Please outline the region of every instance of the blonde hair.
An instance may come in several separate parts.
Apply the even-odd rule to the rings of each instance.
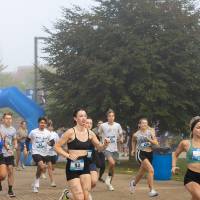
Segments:
[[[197,123],[200,122],[200,116],[196,116],[191,119],[189,124],[191,133],[190,134],[190,138],[193,138],[193,130]]]

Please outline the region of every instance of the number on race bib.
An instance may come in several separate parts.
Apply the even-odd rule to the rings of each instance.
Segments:
[[[192,151],[192,160],[196,161],[200,161],[200,149],[196,149]]]
[[[83,159],[79,159],[81,160],[71,161],[70,166],[70,171],[80,171],[84,170],[84,160]]]

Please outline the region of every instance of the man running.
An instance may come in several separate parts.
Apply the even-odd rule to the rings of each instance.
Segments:
[[[14,197],[16,196],[14,192],[13,191],[14,177],[14,173],[13,169],[14,165],[14,149],[15,151],[17,147],[16,130],[12,125],[12,113],[8,112],[3,114],[3,123],[0,128],[0,132],[2,136],[4,139],[4,146],[2,150],[6,166],[7,166],[8,178],[8,193],[9,197]]]
[[[33,159],[37,166],[37,168],[35,180],[33,184],[33,191],[34,193],[38,193],[39,186],[39,182],[41,174],[46,172],[46,163],[48,162],[47,157],[48,159],[48,145],[51,141],[50,140],[50,133],[46,128],[47,123],[47,119],[44,117],[42,117],[38,119],[39,127],[31,131],[28,137],[28,140],[31,141],[32,145],[32,155]]]
[[[114,189],[114,188],[111,184],[114,174],[115,163],[118,158],[118,152],[117,143],[118,141],[123,142],[122,131],[121,125],[120,124],[115,122],[115,112],[111,109],[109,109],[107,113],[107,118],[108,122],[106,122],[100,125],[99,130],[99,132],[103,139],[104,138],[108,138],[110,139],[110,143],[106,149],[104,153],[108,161],[108,175],[105,180],[105,183],[110,191],[113,191]]]
[[[54,144],[58,142],[59,138],[58,134],[54,131],[53,124],[54,123],[50,120],[49,119],[48,125],[48,129],[50,133],[50,141],[52,141],[52,143],[48,143],[48,164],[47,162],[48,168],[48,172],[51,183],[51,187],[56,187],[56,183],[55,183],[53,175],[54,167],[56,163],[58,156],[54,149]]]

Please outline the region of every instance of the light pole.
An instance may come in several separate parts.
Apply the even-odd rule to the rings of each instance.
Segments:
[[[34,37],[34,99],[37,104],[37,90],[38,84],[37,86],[38,78],[38,40],[45,40],[48,38],[44,37]]]

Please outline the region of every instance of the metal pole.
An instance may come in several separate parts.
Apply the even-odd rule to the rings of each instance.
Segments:
[[[38,59],[37,61],[38,55],[38,46],[37,41],[38,43],[38,38],[36,37],[34,37],[34,99],[37,104],[37,89],[38,73]]]

